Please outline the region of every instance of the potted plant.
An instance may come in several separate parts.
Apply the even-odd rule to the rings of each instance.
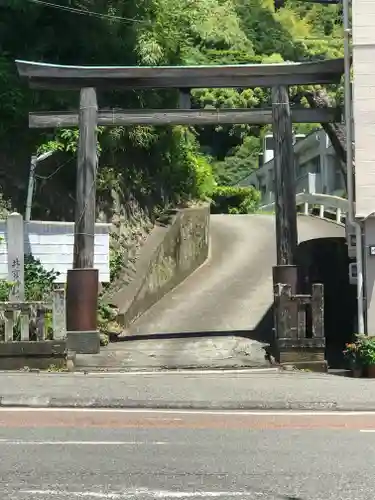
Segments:
[[[355,341],[350,343],[347,343],[343,352],[345,359],[351,371],[352,377],[357,378],[363,376],[363,360],[361,354],[361,340],[357,337]]]
[[[368,378],[375,378],[375,336],[362,336],[358,338],[359,348],[359,356],[363,365],[364,365],[366,369],[366,373]]]

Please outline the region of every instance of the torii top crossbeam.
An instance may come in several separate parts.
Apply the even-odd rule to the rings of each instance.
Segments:
[[[152,67],[132,66],[117,67],[113,66],[77,66],[59,65],[18,60],[16,62],[19,75],[28,79],[31,87],[35,88],[56,89],[77,89],[85,87],[129,89],[152,88],[168,88],[189,89],[193,88],[270,87],[277,85],[300,85],[338,83],[344,71],[344,59],[332,59],[331,60],[297,63],[259,64],[216,66],[157,66]]]

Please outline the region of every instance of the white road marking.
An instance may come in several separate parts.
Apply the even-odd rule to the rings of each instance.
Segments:
[[[362,429],[358,432],[365,433],[375,433],[375,429]]]
[[[124,446],[139,446],[148,445],[154,446],[175,445],[180,443],[174,442],[163,442],[159,441],[151,442],[125,441],[80,441],[76,440],[72,441],[42,440],[35,440],[7,439],[0,439],[0,444],[17,445],[58,445],[62,446],[69,445],[82,445],[105,446],[109,445]]]
[[[41,413],[109,413],[140,414],[163,415],[201,415],[224,416],[286,416],[290,417],[311,416],[333,416],[337,417],[348,416],[375,416],[375,411],[344,411],[334,410],[330,411],[310,410],[304,410],[300,411],[288,410],[275,411],[269,410],[185,410],[159,409],[153,409],[113,408],[70,408],[66,407],[62,408],[8,407],[0,407],[0,413],[26,413],[30,412]]]
[[[242,492],[236,491],[203,491],[191,492],[152,490],[142,488],[138,489],[126,490],[122,492],[113,492],[75,491],[53,490],[21,490],[20,493],[32,496],[54,496],[74,498],[85,498],[109,500],[121,500],[141,498],[160,499],[173,499],[226,498],[235,498],[254,497],[258,493],[246,491]]]

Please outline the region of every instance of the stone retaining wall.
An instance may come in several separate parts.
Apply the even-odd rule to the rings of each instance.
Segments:
[[[209,205],[200,206],[172,211],[163,220],[159,220],[143,245],[137,261],[135,276],[131,283],[106,298],[107,301],[116,306],[120,310],[118,319],[121,324],[125,328],[148,309],[187,277],[207,259],[209,250]]]

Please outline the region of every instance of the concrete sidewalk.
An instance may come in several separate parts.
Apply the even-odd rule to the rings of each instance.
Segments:
[[[102,374],[64,373],[0,373],[0,406],[5,407],[16,406],[37,407],[118,408],[210,409],[282,410],[288,409],[307,410],[375,411],[375,380],[367,379],[354,379],[332,375],[297,372],[278,372],[274,370],[259,371],[175,372]]]

